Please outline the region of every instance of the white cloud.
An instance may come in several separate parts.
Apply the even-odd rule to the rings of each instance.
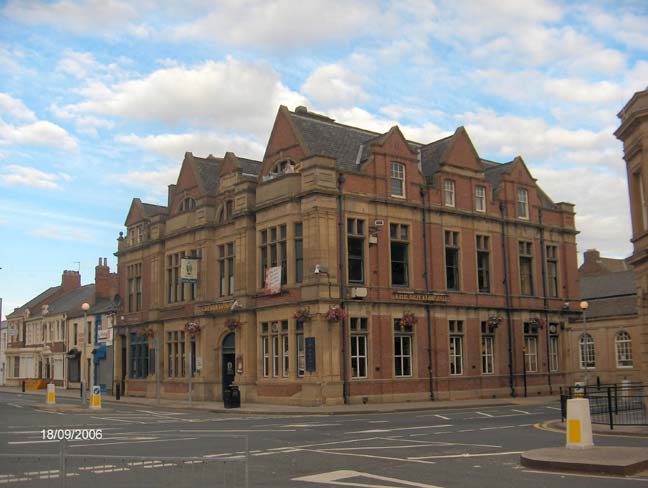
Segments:
[[[94,73],[97,69],[99,65],[92,54],[87,52],[67,51],[59,61],[57,66],[57,70],[64,73],[79,79],[85,79],[90,73]]]
[[[84,1],[64,0],[49,2],[44,2],[36,0],[10,0],[2,11],[3,15],[17,22],[34,25],[46,25],[57,29],[66,30],[77,34],[105,36],[124,31],[137,35],[147,34],[143,27],[134,23],[140,16],[140,12],[145,9],[147,2],[140,2],[136,9],[132,1],[108,0],[88,0]]]
[[[231,45],[269,49],[278,48],[301,49],[312,44],[329,43],[357,37],[376,30],[381,22],[382,8],[380,2],[374,1],[342,0],[310,0],[306,2],[297,2],[290,0],[280,0],[272,2],[261,0],[250,0],[243,2],[236,0],[222,0],[217,3],[209,2],[204,6],[203,11],[192,20],[172,28],[172,35],[177,39],[213,40]]]
[[[366,81],[364,76],[360,74],[358,70],[349,69],[339,64],[329,64],[317,68],[306,80],[301,88],[305,95],[311,98],[317,103],[324,107],[352,105],[368,99],[368,95],[363,91],[362,86]]]
[[[534,167],[530,171],[538,180],[538,184],[545,189],[554,201],[568,201],[576,205],[576,227],[581,233],[578,238],[580,252],[590,248],[598,248],[603,255],[621,257],[629,255],[631,251],[629,240],[631,235],[626,177],[622,174],[594,171],[590,168],[558,168]]]
[[[255,158],[262,158],[266,146],[248,137],[232,136],[216,133],[198,133],[174,134],[166,134],[139,136],[133,134],[116,136],[116,141],[123,143],[133,145],[156,153],[174,161],[181,160],[186,152],[190,152],[198,156],[205,156],[209,154],[219,157],[223,156],[225,152],[230,151],[242,157]]]
[[[96,237],[90,232],[76,228],[63,226],[51,225],[43,226],[45,227],[32,229],[29,234],[35,237],[57,240],[70,241],[81,241],[88,242],[96,240]]]
[[[6,185],[19,185],[49,189],[61,189],[61,182],[71,181],[72,177],[64,173],[48,173],[35,168],[18,165],[9,165],[4,168],[5,173],[0,173],[0,182]]]
[[[7,115],[13,118],[26,121],[31,122],[36,120],[35,114],[24,105],[22,101],[15,98],[5,93],[0,93],[0,118]]]
[[[115,84],[109,86],[99,82],[86,87],[84,95],[88,98],[80,103],[59,107],[59,114],[72,117],[91,113],[147,121],[158,121],[173,125],[186,122],[199,126],[219,127],[229,130],[244,130],[266,138],[274,115],[280,103],[290,106],[305,104],[304,98],[286,87],[271,68],[265,65],[249,63],[228,58],[221,62],[208,61],[192,68],[178,66],[160,69],[143,78]]]
[[[642,15],[631,12],[624,12],[622,8],[615,7],[614,15],[598,8],[589,5],[581,10],[584,19],[588,21],[594,28],[624,43],[630,47],[642,50],[648,50],[648,34],[646,28],[648,24],[648,15]]]
[[[5,144],[14,144],[41,145],[50,146],[69,151],[76,151],[78,148],[78,144],[75,138],[70,135],[66,130],[59,126],[48,121],[40,120],[30,124],[20,126],[16,126],[6,123],[0,119],[0,145]]]
[[[144,200],[148,202],[166,204],[165,198],[168,190],[168,185],[175,183],[178,177],[179,167],[177,162],[167,167],[152,171],[141,171],[137,170],[123,173],[113,174],[108,174],[107,179],[114,182],[119,183],[130,188],[146,193]]]

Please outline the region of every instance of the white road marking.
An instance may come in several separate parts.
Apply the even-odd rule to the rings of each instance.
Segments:
[[[71,444],[69,447],[71,448],[86,447],[94,446],[92,447],[101,446],[115,445],[128,444],[151,443],[168,442],[173,442],[191,440],[195,440],[198,438],[192,437],[187,438],[158,439],[146,440],[132,441],[132,440],[117,442],[111,442],[107,443],[101,442],[97,442],[90,444]]]
[[[407,427],[388,429],[376,429],[360,431],[349,432],[349,434],[370,433],[383,433],[396,431],[407,430],[415,430],[436,428],[451,427],[451,424],[443,424],[441,425],[422,426],[412,427]]]
[[[381,456],[353,453],[346,453],[331,451],[316,449],[299,449],[300,451],[313,452],[334,455],[343,456],[360,457],[374,459],[381,459],[400,462],[413,462],[427,464],[436,464],[433,462],[423,460],[411,459],[413,460],[395,457]]]
[[[39,440],[37,441],[12,441],[7,443],[10,445],[33,444],[46,443],[57,443],[61,441],[55,440]]]
[[[476,413],[487,417],[494,417],[493,415],[486,413],[477,411]]]
[[[292,424],[282,425],[281,427],[287,428],[289,427],[302,428],[315,427],[334,426],[338,426],[342,424],[336,423],[332,423],[328,424],[324,423],[304,423],[302,424]]]
[[[383,423],[387,423],[390,421],[384,420],[372,420],[374,421],[370,421],[367,423],[374,424]]]
[[[559,411],[561,410],[561,408],[549,406],[546,406],[545,408]]]
[[[8,405],[18,408],[25,408],[21,405],[12,403],[8,403]]]
[[[419,457],[413,457],[407,459],[418,460],[432,459],[461,458],[481,457],[490,456],[502,456],[520,454],[525,451],[511,451],[509,452],[483,453],[472,454],[468,453],[457,454],[447,455],[442,455]]]
[[[591,478],[608,479],[612,480],[635,481],[639,481],[644,482],[648,481],[648,478],[621,477],[608,476],[602,475],[586,474],[563,472],[544,471],[528,470],[522,470],[522,472],[536,474],[546,474],[557,475],[562,477],[567,476],[578,477]]]
[[[450,420],[450,418],[448,418],[448,417],[437,414],[434,416],[442,419],[445,420]]]
[[[524,411],[523,410],[511,409],[512,411],[517,412],[524,414],[530,414],[530,412]]]
[[[381,476],[368,473],[349,470],[339,470],[315,475],[311,475],[292,479],[292,481],[299,481],[342,486],[352,486],[366,488],[387,488],[390,486],[383,483],[377,484],[370,484],[355,482],[347,482],[341,481],[350,478],[366,478],[383,482],[391,482],[397,484],[391,486],[401,486],[405,485],[420,488],[443,488],[438,486],[408,481],[406,480]]]

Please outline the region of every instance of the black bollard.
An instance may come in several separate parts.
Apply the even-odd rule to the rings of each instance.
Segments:
[[[25,392],[26,385],[24,384],[26,383],[24,379],[22,382],[22,392]]]
[[[120,400],[121,394],[120,396],[121,391],[121,387],[120,383],[116,383],[116,389],[115,387],[116,395],[116,400]]]

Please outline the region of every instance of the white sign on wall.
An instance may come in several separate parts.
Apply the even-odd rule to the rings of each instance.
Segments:
[[[266,269],[265,280],[265,284],[264,295],[270,295],[279,294],[281,291],[281,281],[282,269],[281,265],[276,267],[271,267]]]
[[[198,279],[197,277],[198,269],[198,259],[194,257],[182,257],[181,260],[181,266],[180,277],[182,283],[196,283]]]

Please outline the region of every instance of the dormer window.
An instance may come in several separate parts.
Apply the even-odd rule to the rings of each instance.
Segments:
[[[180,205],[179,212],[184,212],[189,211],[195,209],[196,205],[196,203],[194,199],[190,197],[185,197],[182,201]]]
[[[391,162],[391,182],[390,186],[391,192],[391,196],[400,197],[405,197],[405,166],[400,163]]]

